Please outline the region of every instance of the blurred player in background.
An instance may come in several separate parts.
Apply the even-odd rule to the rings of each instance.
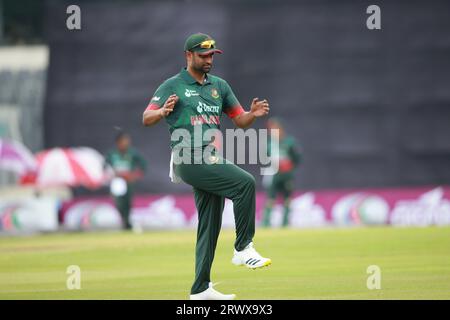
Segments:
[[[196,251],[195,280],[191,290],[190,300],[228,300],[236,298],[234,294],[222,294],[213,288],[210,277],[217,241],[221,227],[225,198],[232,199],[236,225],[236,238],[232,263],[253,269],[271,265],[271,260],[260,255],[253,247],[253,239],[255,231],[255,180],[252,175],[230,162],[222,159],[218,153],[211,153],[208,163],[203,160],[204,149],[211,147],[211,140],[204,137],[197,140],[194,133],[196,128],[200,128],[204,132],[209,129],[218,130],[222,113],[227,114],[238,128],[247,128],[259,117],[265,116],[269,111],[268,101],[254,98],[248,112],[244,111],[229,85],[225,80],[209,74],[213,61],[213,53],[221,53],[210,36],[199,33],[190,36],[186,41],[184,49],[187,65],[180,73],[166,80],[156,91],[143,116],[143,123],[147,126],[152,125],[165,118],[171,134],[183,132],[188,133],[193,140],[172,141],[172,158],[170,166],[172,181],[177,182],[179,178],[193,187],[196,206],[198,210],[198,221]],[[187,154],[195,163],[182,162],[173,166],[174,160],[180,153]]]
[[[132,206],[134,183],[143,177],[147,165],[145,160],[137,151],[137,150],[131,147],[131,138],[126,132],[120,131],[115,138],[116,148],[108,153],[106,157],[106,163],[110,165],[114,171],[115,177],[111,183],[111,192],[114,198],[116,207],[122,216],[123,229],[127,230],[131,229],[130,216],[130,211]]]
[[[289,225],[290,199],[294,185],[294,173],[301,160],[301,156],[296,147],[295,139],[291,136],[287,135],[280,119],[276,118],[270,118],[267,122],[267,126],[269,133],[277,135],[278,147],[271,145],[272,139],[268,139],[268,155],[272,158],[277,157],[279,161],[279,170],[276,174],[271,176],[267,175],[263,177],[263,185],[267,191],[267,199],[263,214],[262,226],[267,227],[271,226],[271,221],[272,211],[278,194],[281,194],[283,198],[283,215],[282,226],[285,227]],[[278,150],[278,154],[275,154],[275,150]],[[273,131],[270,129],[276,129]]]

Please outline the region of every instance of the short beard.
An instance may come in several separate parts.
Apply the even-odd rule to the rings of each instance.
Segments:
[[[212,66],[207,70],[206,70],[202,67],[201,66],[199,67],[193,66],[193,69],[198,72],[200,73],[204,73],[205,74],[209,73],[212,67]]]

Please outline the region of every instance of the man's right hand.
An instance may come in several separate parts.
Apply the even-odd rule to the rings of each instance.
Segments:
[[[175,105],[179,99],[179,98],[176,94],[172,94],[166,101],[163,106],[163,107],[159,109],[160,111],[160,115],[163,117],[165,117],[169,115],[173,110]]]

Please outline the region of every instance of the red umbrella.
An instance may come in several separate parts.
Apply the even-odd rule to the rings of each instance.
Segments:
[[[36,155],[37,165],[37,172],[35,182],[38,186],[84,186],[90,188],[97,188],[109,181],[111,177],[111,170],[104,170],[104,157],[94,149],[85,147],[77,148],[56,148],[40,152]]]

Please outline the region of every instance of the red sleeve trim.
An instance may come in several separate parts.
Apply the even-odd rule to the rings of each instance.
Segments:
[[[150,110],[156,110],[160,108],[160,106],[154,103],[150,103],[146,109],[145,111]]]
[[[242,106],[241,105],[237,105],[232,107],[226,108],[225,113],[229,116],[227,117],[233,118],[245,112]]]

